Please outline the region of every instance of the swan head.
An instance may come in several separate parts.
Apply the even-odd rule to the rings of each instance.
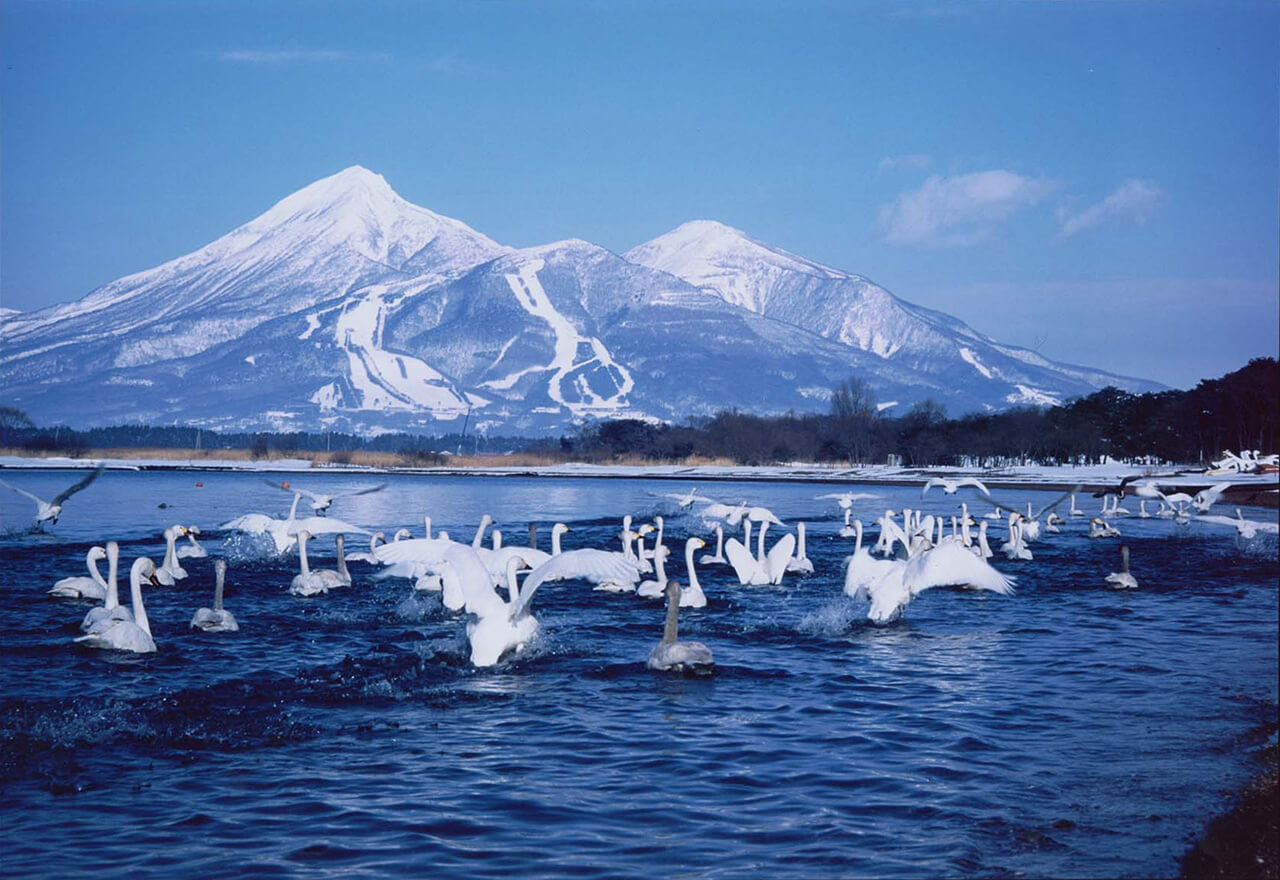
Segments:
[[[95,545],[88,552],[89,559],[94,560],[100,560],[107,557],[107,552],[105,548],[101,546]]]
[[[647,535],[655,531],[654,526],[646,523],[637,530],[637,534],[642,537]]]
[[[131,570],[131,577],[139,582],[146,581],[150,582],[154,586],[159,586],[160,583],[156,577],[156,569],[153,561],[145,557],[140,557],[134,561]]]
[[[703,539],[696,537],[690,537],[686,543],[687,547],[693,549],[700,549],[706,547],[706,543]]]
[[[184,527],[187,533],[194,535],[201,535],[201,530],[198,526],[192,525],[194,526]]]
[[[298,541],[304,541],[308,540],[313,536],[310,532],[305,529],[301,529],[295,535]]]
[[[654,521],[659,529],[664,528],[664,518],[660,515],[654,517]]]
[[[553,534],[564,534],[572,530],[566,524],[558,522],[554,524],[552,531]]]
[[[223,559],[219,558],[214,561],[215,576],[220,580],[224,579],[227,569],[227,562]]]
[[[681,594],[681,587],[679,582],[673,578],[667,581],[663,592],[667,599],[678,604]]]

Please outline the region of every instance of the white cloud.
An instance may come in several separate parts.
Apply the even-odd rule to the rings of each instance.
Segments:
[[[1163,205],[1165,194],[1161,188],[1152,182],[1139,179],[1131,179],[1123,182],[1103,200],[1076,214],[1060,213],[1059,218],[1060,225],[1059,238],[1066,238],[1110,220],[1127,220],[1139,225],[1146,223]]]
[[[878,170],[882,171],[898,169],[926,169],[932,166],[932,158],[925,154],[908,154],[900,156],[887,156],[881,159],[878,165]]]
[[[947,177],[933,174],[919,188],[904,193],[880,210],[879,225],[885,241],[896,244],[937,245],[965,245],[990,238],[998,225],[1020,210],[1039,203],[1057,187],[1057,183],[1041,178],[1029,178],[1010,171],[1000,169]]]

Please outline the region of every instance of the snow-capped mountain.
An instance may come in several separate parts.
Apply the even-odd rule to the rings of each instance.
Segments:
[[[1019,402],[1048,402],[1110,384],[1143,389],[1152,384],[1056,364],[980,335],[956,319],[902,302],[870,282],[770,248],[720,224],[696,221],[621,256],[577,239],[518,251],[498,244],[466,225],[403,201],[379,175],[355,166],[303,188],[248,223],[196,252],[97,289],[80,301],[29,313],[6,313],[0,326],[0,382],[6,401],[43,423],[179,422],[240,429],[451,430],[467,415],[493,430],[541,433],[584,418],[629,416],[674,419],[735,407],[752,411],[825,410],[831,386],[853,373],[867,380],[880,400],[904,405],[931,396],[958,412]]]
[[[985,400],[988,406],[1019,404],[1056,404],[1071,396],[1086,394],[1108,384],[1131,389],[1153,389],[1154,383],[1051,361],[1030,350],[997,342],[949,315],[905,302],[864,277],[834,269],[756,241],[743,232],[714,221],[692,221],[627,252],[626,259],[674,275],[733,304],[877,356],[889,363],[941,377]]]

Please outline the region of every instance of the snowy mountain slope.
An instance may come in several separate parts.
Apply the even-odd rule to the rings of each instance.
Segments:
[[[0,383],[6,404],[23,408],[41,423],[179,422],[238,429],[450,430],[469,423],[507,432],[555,432],[580,419],[626,416],[673,419],[735,407],[748,411],[825,410],[831,386],[854,373],[868,382],[881,402],[938,398],[954,413],[1024,402],[1043,403],[1124,381],[1099,371],[1060,365],[978,334],[956,319],[902,302],[870,282],[770,248],[718,224],[694,223],[623,256],[578,239],[520,250],[502,246],[462,223],[405,202],[379,176],[355,166],[302,189],[252,221],[196,252],[104,286],[78,302],[30,313],[6,313],[0,323]]]
[[[729,302],[924,373],[940,377],[990,398],[1001,383],[1007,390],[997,397],[1007,403],[1050,403],[1111,384],[1131,390],[1150,390],[1159,386],[1148,381],[1052,362],[1029,350],[999,343],[949,315],[907,303],[865,278],[824,266],[762,243],[737,230],[713,221],[692,221],[627,252],[626,259],[675,275]]]

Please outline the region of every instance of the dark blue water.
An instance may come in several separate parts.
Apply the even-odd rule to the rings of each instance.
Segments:
[[[708,643],[719,664],[713,676],[675,677],[645,670],[664,616],[658,604],[566,583],[545,586],[533,606],[543,631],[528,651],[490,671],[469,668],[463,620],[399,581],[372,581],[358,564],[356,585],[309,601],[285,594],[295,562],[250,561],[212,530],[218,522],[247,511],[284,512],[289,498],[250,475],[109,473],[71,501],[54,537],[15,535],[30,505],[4,489],[0,633],[0,871],[5,876],[255,875],[624,876],[667,874],[726,877],[1034,875],[1171,875],[1185,847],[1255,769],[1251,755],[1276,730],[1278,569],[1274,542],[1241,551],[1232,530],[1198,524],[1177,535],[1169,520],[1120,520],[1141,590],[1115,593],[1102,580],[1118,567],[1118,543],[1086,540],[1082,520],[1033,546],[1035,562],[996,564],[1020,578],[1013,598],[937,589],[919,596],[900,623],[875,628],[841,592],[841,558],[852,550],[831,502],[813,500],[834,485],[703,484],[708,495],[769,505],[788,522],[806,518],[816,574],[773,588],[740,588],[726,567],[700,570],[710,606],[681,614],[682,635]],[[528,521],[570,523],[566,547],[608,545],[622,513],[652,514],[658,493],[687,486],[633,481],[391,477],[387,492],[337,502],[331,513],[372,528],[421,527],[421,513],[466,540],[482,512],[493,513],[510,544],[525,541]],[[55,578],[80,573],[88,546],[111,537],[121,542],[123,573],[136,555],[163,556],[159,530],[170,523],[200,524],[211,552],[233,550],[226,602],[243,626],[239,634],[196,634],[186,623],[212,596],[211,561],[188,560],[189,579],[145,594],[159,653],[141,658],[73,646],[87,603],[46,597]],[[854,510],[866,522],[886,507],[919,504],[918,491],[889,488]],[[75,475],[8,472],[5,479],[53,495]],[[369,484],[369,479],[310,477],[297,482],[331,489]],[[935,496],[925,509],[950,514],[956,499]],[[1013,492],[1010,500],[1041,502],[1051,493]]]

